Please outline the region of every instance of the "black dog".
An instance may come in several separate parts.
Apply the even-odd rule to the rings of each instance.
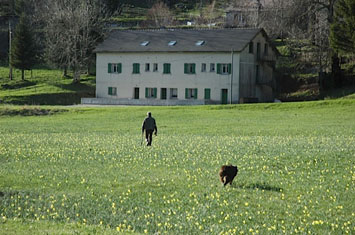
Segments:
[[[224,165],[220,168],[219,174],[221,182],[224,184],[225,187],[229,182],[231,186],[233,181],[238,172],[238,170],[237,166],[229,165],[230,166]]]

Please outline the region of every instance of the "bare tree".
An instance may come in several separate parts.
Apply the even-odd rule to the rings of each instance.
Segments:
[[[331,48],[329,40],[330,32],[330,25],[332,24],[334,16],[334,6],[338,0],[272,0],[270,4],[264,8],[264,21],[263,25],[268,32],[274,32],[274,37],[288,38],[288,42],[291,49],[291,54],[300,60],[301,64],[308,67],[312,66],[313,71],[315,67],[321,75],[324,72],[331,72],[336,79],[340,77],[338,74],[340,70],[338,57]]]
[[[173,16],[170,10],[167,5],[163,2],[162,1],[158,1],[153,5],[151,9],[148,10],[147,15],[147,20],[150,21],[153,26],[158,27],[163,27],[171,25],[173,22]]]
[[[101,16],[101,6],[95,0],[47,0],[46,8],[48,13],[44,16],[46,19],[45,31],[46,35],[46,54],[48,59],[58,67],[65,69],[68,68],[73,71],[73,82],[80,82],[80,76],[82,72],[87,70],[87,65],[93,50],[98,41],[102,38],[104,26]]]
[[[202,9],[200,19],[201,23],[205,23],[210,26],[215,19],[217,18],[216,11],[216,0],[214,0],[204,8]]]
[[[261,19],[261,13],[263,6],[261,2],[261,0],[235,0],[230,2],[228,9],[228,14],[232,14],[232,16],[227,16],[233,18],[233,23],[227,23],[233,25],[231,26],[244,27],[260,27]]]
[[[307,24],[295,24],[291,27],[296,29],[301,33],[294,38],[305,40],[309,43],[308,47],[312,48],[311,52],[314,56],[312,57],[317,59],[313,62],[318,65],[318,70],[320,73],[325,72],[336,72],[332,71],[337,66],[330,66],[334,63],[338,63],[338,60],[330,46],[329,38],[330,34],[330,25],[332,24],[334,16],[334,6],[337,0],[317,0],[305,1],[305,0],[298,2],[294,0],[293,9],[296,9],[299,13],[292,17],[299,22],[303,21]]]

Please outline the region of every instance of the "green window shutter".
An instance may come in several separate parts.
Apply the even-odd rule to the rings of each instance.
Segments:
[[[231,74],[232,68],[232,66],[229,62],[228,67],[228,73]]]
[[[221,74],[221,64],[218,63],[217,66],[217,74]]]
[[[138,63],[134,63],[133,66],[133,73],[135,74],[139,74],[140,72],[140,64]]]
[[[196,87],[194,90],[194,99],[197,99],[198,93],[198,89]]]
[[[184,73],[187,74],[188,74],[188,65],[186,62],[184,65]]]
[[[185,99],[188,99],[188,88],[185,88]]]
[[[171,64],[169,64],[171,63],[167,64],[167,73],[169,73],[170,75],[171,71]]]
[[[108,87],[108,94],[111,95],[112,95],[112,87]]]
[[[148,88],[145,88],[145,98],[148,98]]]
[[[154,98],[157,98],[157,88],[154,88],[153,91],[154,93],[153,94]]]
[[[112,64],[110,62],[108,65],[108,73],[111,73],[112,71]]]
[[[118,73],[122,73],[122,63],[119,63],[118,66]]]
[[[140,73],[140,64],[138,63],[136,64],[137,68],[137,73]]]
[[[205,90],[205,97],[203,97],[207,100],[211,99],[210,98],[210,90],[211,89],[207,88]]]
[[[170,64],[169,63],[165,63],[163,66],[163,73],[166,74],[170,74]]]
[[[196,63],[192,64],[192,73],[195,74],[196,72],[195,73],[196,69],[196,64],[194,64]]]

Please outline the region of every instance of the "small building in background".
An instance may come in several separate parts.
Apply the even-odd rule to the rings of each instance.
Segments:
[[[189,105],[243,103],[252,102],[272,102],[274,98],[273,88],[274,84],[274,69],[277,51],[270,43],[264,29],[161,29],[157,30],[122,30],[113,31],[107,39],[95,49],[97,57],[96,68],[96,98],[83,98],[81,103],[92,104],[152,105]]]

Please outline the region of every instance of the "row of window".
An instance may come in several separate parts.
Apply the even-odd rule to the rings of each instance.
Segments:
[[[160,93],[161,96],[160,99],[167,99],[168,96],[169,98],[170,99],[178,99],[178,89],[176,88],[161,88]],[[198,95],[198,89],[196,88],[185,88],[185,99],[197,99]],[[153,99],[157,98],[157,88],[147,87],[145,89],[145,98],[153,98]],[[108,95],[113,96],[117,96],[117,87],[108,87]],[[204,91],[204,99],[209,100],[211,96],[211,89],[209,88],[205,88]],[[139,99],[139,87],[135,87],[133,91],[133,98],[135,99]],[[168,91],[169,89],[169,94],[167,93]]]
[[[196,47],[197,46],[201,46],[205,44],[205,41],[201,40],[199,40],[195,42]],[[178,43],[177,42],[176,40],[173,40],[168,42],[168,46],[174,46]],[[142,46],[148,46],[150,43],[150,41],[144,41],[139,44]]]
[[[217,63],[217,74],[219,74],[226,75],[231,73],[232,69],[231,64],[229,63]],[[122,73],[122,63],[109,63],[108,66],[108,73]],[[196,64],[194,63],[185,63],[184,66],[184,73],[187,74],[196,74]],[[163,66],[163,74],[171,74],[171,64],[169,63],[164,63]],[[133,63],[133,68],[132,73],[135,74],[140,74],[140,64],[138,63]],[[216,63],[210,63],[209,66],[209,72],[214,72],[216,71],[215,64]],[[207,64],[202,62],[201,67],[201,72],[207,72]],[[150,72],[151,70],[151,64],[146,62],[145,67],[145,72]],[[157,63],[153,63],[152,70],[154,72],[158,72],[158,65]]]

